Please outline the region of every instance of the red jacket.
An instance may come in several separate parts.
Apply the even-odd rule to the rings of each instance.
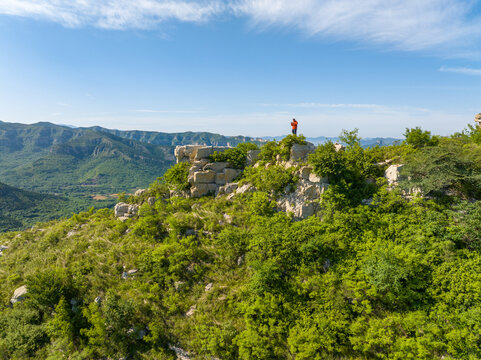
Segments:
[[[292,129],[297,129],[298,123],[296,120],[293,120],[291,123]]]

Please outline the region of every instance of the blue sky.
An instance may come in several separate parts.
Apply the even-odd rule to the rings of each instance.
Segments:
[[[383,136],[401,137],[405,127],[420,126],[442,136],[462,130],[481,109],[481,50],[480,1],[440,0],[231,0],[222,1],[108,0],[0,0],[0,121],[29,123],[43,121],[80,126],[100,125],[109,128],[166,131],[207,131],[229,135],[274,136],[289,132],[290,118],[297,117],[301,132],[309,137],[338,135],[341,129],[359,128],[362,137]]]

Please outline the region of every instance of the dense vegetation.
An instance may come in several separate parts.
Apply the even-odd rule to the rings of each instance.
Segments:
[[[174,347],[189,350],[191,358],[250,359],[481,359],[481,212],[479,184],[480,129],[474,128],[462,133],[434,140],[420,129],[421,142],[407,139],[403,144],[382,148],[362,149],[356,132],[343,132],[346,148],[338,153],[331,142],[319,147],[308,161],[318,175],[328,177],[332,184],[321,200],[321,212],[305,220],[293,221],[291,215],[276,211],[274,198],[287,187],[295,186],[296,177],[288,171],[281,171],[281,163],[246,169],[244,182],[258,179],[258,191],[239,195],[228,201],[226,197],[193,199],[168,196],[169,188],[183,183],[186,169],[180,166],[152,185],[148,193],[128,199],[142,204],[138,217],[121,222],[107,209],[84,212],[65,220],[41,224],[27,231],[0,235],[0,244],[9,246],[0,258],[0,297],[0,358],[99,359],[106,358],[175,359]],[[408,179],[398,188],[389,188],[381,174],[387,165],[377,163],[389,159],[393,163],[404,163],[403,175]],[[24,301],[8,306],[14,289],[26,283],[29,293]],[[269,161],[277,159],[276,142],[263,151]],[[421,193],[407,196],[412,186],[419,187]],[[153,206],[144,200],[156,196]]]

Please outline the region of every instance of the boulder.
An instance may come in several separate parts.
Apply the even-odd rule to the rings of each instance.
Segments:
[[[225,173],[217,173],[215,177],[215,182],[216,184],[221,186],[226,184],[225,175]]]
[[[225,178],[225,182],[228,183],[232,182],[241,172],[241,170],[229,168],[226,168],[224,171]]]
[[[246,184],[238,188],[237,188],[235,193],[238,194],[242,194],[246,193],[253,192],[256,190],[255,187],[250,184]]]
[[[205,147],[202,145],[186,145],[182,146],[177,146],[174,151],[174,153],[177,163],[184,162],[188,162],[192,160],[193,160],[193,154],[196,149],[201,147]]]
[[[334,143],[334,147],[336,152],[338,152],[345,149],[343,145],[339,143]]]
[[[115,215],[115,217],[122,217],[129,212],[129,208],[130,204],[125,203],[121,202],[121,203],[116,204],[114,209]]]
[[[225,168],[229,166],[229,163],[225,162],[216,162],[212,163],[209,163],[204,166],[204,170],[211,170],[217,173],[218,173],[222,172]]]
[[[185,315],[186,317],[190,317],[195,313],[197,309],[196,310],[197,306],[196,305],[192,305],[186,313]]]
[[[279,208],[284,211],[292,213],[295,219],[305,219],[315,214],[315,213],[319,206],[317,203],[307,203],[300,201],[290,201],[289,199],[285,199],[278,202]]]
[[[251,166],[256,163],[257,160],[260,154],[261,150],[250,150],[247,152],[246,165],[247,166]]]
[[[134,195],[136,196],[140,196],[144,194],[149,190],[145,189],[138,189],[135,193]]]
[[[131,269],[133,270],[124,271],[121,276],[123,278],[121,279],[126,279],[132,276],[139,271],[137,270],[139,269]]]
[[[207,184],[208,188],[208,193],[211,194],[215,194],[217,191],[219,186],[217,184],[213,183],[211,184]]]
[[[317,200],[319,199],[321,194],[320,187],[315,185],[305,185],[300,187],[295,192],[299,194],[299,196],[305,201],[310,201]]]
[[[190,192],[191,190],[191,196],[194,198],[198,198],[206,195],[209,193],[209,189],[208,184],[196,184],[195,186],[191,187]]]
[[[389,185],[397,185],[399,181],[403,179],[403,178],[400,173],[404,165],[391,165],[386,169],[385,173],[385,177],[387,180]]]
[[[195,150],[194,151],[193,156],[194,154],[194,160],[199,160],[206,159],[210,158],[208,157],[213,154],[213,148],[209,146],[210,147],[204,146],[206,147],[200,147]]]
[[[191,358],[190,354],[185,350],[179,347],[174,346],[169,344],[169,349],[175,352],[177,360],[190,360]]]
[[[310,173],[309,176],[309,181],[312,182],[319,183],[323,181],[324,179],[320,177],[320,176],[313,173]]]
[[[479,114],[475,115],[475,122],[477,122],[479,127],[480,125],[481,127],[481,113],[477,113]]]
[[[312,168],[307,166],[306,166],[299,168],[299,177],[302,179],[309,180],[309,177],[312,171]]]
[[[151,206],[153,206],[155,204],[156,200],[156,198],[154,197],[150,197],[147,199],[147,203]]]
[[[203,171],[195,172],[193,175],[193,180],[194,184],[203,184],[214,183],[216,174],[214,171],[208,170],[207,171]]]
[[[129,205],[128,211],[128,215],[135,216],[133,215],[137,215],[139,209],[139,205],[135,204],[130,204],[132,205]]]
[[[293,161],[306,161],[309,154],[314,152],[315,150],[315,146],[311,143],[307,143],[306,145],[294,144],[292,145],[290,153],[290,160]]]
[[[238,187],[238,183],[230,183],[223,186],[220,186],[217,191],[217,195],[221,196],[222,195],[227,195],[233,193]]]
[[[28,291],[26,285],[24,285],[20,287],[16,289],[15,289],[14,293],[11,299],[10,300],[11,303],[14,304],[20,301],[24,300],[25,296],[26,295]]]

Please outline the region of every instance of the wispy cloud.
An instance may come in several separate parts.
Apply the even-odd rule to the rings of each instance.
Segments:
[[[185,22],[202,22],[214,15],[220,13],[225,9],[221,1],[202,1],[144,0],[133,1],[129,0],[113,0],[109,1],[87,0],[1,0],[0,5],[0,14],[12,15],[45,19],[56,22],[68,27],[76,27],[88,25],[108,29],[124,29],[133,28],[142,29],[151,28],[164,21],[173,19]]]
[[[141,29],[152,28],[167,20],[175,20],[183,22],[204,22],[219,17],[239,16],[248,18],[255,26],[262,28],[272,26],[296,28],[312,36],[317,36],[331,40],[353,41],[381,45],[403,50],[420,50],[444,47],[457,48],[459,54],[469,54],[481,36],[480,18],[475,13],[474,9],[481,0],[294,0],[137,0],[111,0],[107,1],[91,0],[0,0],[0,14],[38,18],[57,22],[69,27],[91,26],[109,29]]]
[[[445,72],[457,73],[461,74],[477,76],[481,76],[481,69],[477,69],[464,67],[448,67],[442,66],[438,71]]]
[[[452,44],[456,41],[467,42],[469,36],[480,36],[479,20],[472,15],[473,6],[477,1],[443,0],[326,0],[321,1],[313,0],[246,0],[235,6],[238,12],[249,15],[256,24],[263,25],[284,25],[295,26],[305,31],[309,34],[342,40],[359,40],[382,44],[388,44],[403,50],[419,50],[447,44]]]

